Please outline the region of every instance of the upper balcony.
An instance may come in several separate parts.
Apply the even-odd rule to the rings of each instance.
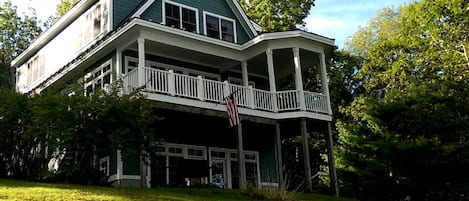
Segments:
[[[167,71],[143,67],[143,73],[139,73],[140,68],[136,68],[123,76],[123,84],[125,92],[129,92],[138,88],[148,99],[158,101],[189,106],[222,111],[226,110],[224,103],[224,98],[233,93],[239,109],[240,114],[276,119],[281,119],[303,117],[307,117],[326,120],[330,120],[329,110],[327,104],[327,96],[323,94],[301,90],[293,90],[272,92],[254,88],[250,86],[247,87],[229,83],[228,81],[223,82],[205,79],[201,75],[197,77],[176,73],[172,70]]]

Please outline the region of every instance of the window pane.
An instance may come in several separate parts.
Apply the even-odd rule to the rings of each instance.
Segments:
[[[224,20],[222,18],[221,22],[222,26],[221,25],[222,33],[222,40],[230,42],[234,42],[234,25],[232,21]]]
[[[94,11],[93,16],[94,14],[94,19],[93,36],[96,37],[101,31],[101,5],[98,4]]]
[[[183,28],[187,31],[192,32],[196,32],[196,12],[192,10],[188,9],[182,8],[182,16]]]
[[[171,4],[165,3],[165,5],[166,25],[171,27],[180,28],[180,18],[179,7]]]
[[[207,15],[206,18],[206,28],[207,36],[214,38],[220,39],[219,26],[219,19],[215,17]]]

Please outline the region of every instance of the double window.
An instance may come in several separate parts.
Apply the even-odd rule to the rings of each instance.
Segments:
[[[235,20],[213,14],[208,13],[204,13],[205,19],[205,34],[210,37],[230,42],[236,42],[236,37],[235,32],[236,34]]]
[[[197,9],[182,5],[172,2],[168,1],[164,1],[165,12],[165,16],[164,20],[166,25],[172,27],[182,29],[186,31],[193,32],[198,32],[197,19]]]
[[[93,71],[87,74],[84,79],[85,79],[85,86],[86,92],[85,90],[85,95],[88,96],[92,95],[96,90],[100,89],[104,89],[109,86],[110,86],[111,82],[111,62],[107,62],[101,66]]]
[[[105,33],[109,30],[108,0],[102,0],[101,2],[96,4],[77,20],[76,25],[74,25],[78,35],[76,38],[75,43],[76,49],[79,50],[85,47],[96,38]]]

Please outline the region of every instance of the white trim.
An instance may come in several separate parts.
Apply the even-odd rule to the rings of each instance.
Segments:
[[[142,17],[140,16],[153,4],[155,0],[148,0],[139,10],[132,15],[132,18],[138,17]]]
[[[239,13],[241,14],[244,21],[248,26],[250,30],[254,36],[257,36],[258,34],[255,28],[244,11],[241,6],[237,0],[232,0],[232,1],[234,4]]]
[[[101,171],[105,170],[106,171],[105,174],[107,176],[109,176],[110,172],[110,158],[111,157],[107,156],[102,158],[99,160],[99,170]],[[104,169],[102,166],[101,167],[102,163],[106,163],[106,167]]]
[[[109,29],[108,29],[109,31],[113,30],[114,24],[113,10],[114,6],[113,2],[114,2],[113,0],[109,0]]]
[[[139,175],[122,175],[120,179],[121,180],[126,180],[124,179],[131,180],[139,180],[139,181],[141,180],[141,176]]]
[[[316,112],[301,111],[297,111],[278,113],[264,111],[245,108],[238,108],[240,114],[245,115],[260,117],[268,119],[279,120],[284,119],[299,118],[303,117],[327,121],[331,121],[332,117],[331,115],[315,113]],[[167,95],[158,94],[149,92],[141,92],[147,99],[152,100],[165,102],[182,105],[186,106],[195,107],[206,109],[226,112],[226,106],[223,104],[219,104],[211,102],[206,102],[184,98]]]
[[[122,159],[121,152],[120,150],[117,150],[117,155],[116,160],[117,168],[116,173],[117,171],[117,180],[120,180],[122,178],[123,174],[123,163]]]
[[[207,34],[207,26],[206,19],[207,15],[211,16],[212,17],[218,18],[219,24],[219,38],[217,39],[224,41],[222,37],[222,24],[221,20],[224,20],[229,21],[233,23],[233,28],[234,34],[233,32],[234,42],[231,42],[237,44],[237,29],[236,20],[234,19],[223,16],[213,13],[207,11],[203,11],[204,25],[204,35],[208,37]],[[226,41],[226,42],[230,42],[231,43],[230,41]]]
[[[275,182],[261,182],[261,185],[267,187],[279,187],[279,183]]]
[[[111,182],[117,180],[118,180],[118,175],[116,174],[109,176],[108,180],[107,181],[107,182]]]
[[[180,25],[180,29],[183,30],[184,30],[183,26],[182,13],[182,8],[195,11],[196,23],[196,32],[194,32],[198,34],[200,32],[199,25],[199,16],[198,9],[193,7],[189,6],[179,3],[169,0],[162,0],[162,22],[165,26],[166,24],[165,2],[166,3],[171,4],[179,7],[179,12],[180,16],[179,17]]]

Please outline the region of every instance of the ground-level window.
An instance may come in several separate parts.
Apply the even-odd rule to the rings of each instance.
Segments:
[[[110,157],[108,155],[107,157],[101,158],[100,161],[99,165],[99,169],[104,175],[109,176],[109,161]]]
[[[198,32],[197,25],[197,18],[198,14],[197,13],[197,9],[170,1],[164,1],[164,6],[165,10],[164,16],[165,24],[168,26],[185,30],[185,31],[194,32]]]
[[[109,61],[92,71],[86,74],[84,78],[85,95],[88,96],[92,95],[94,92],[100,89],[105,89],[110,86],[112,80],[111,79],[111,62]]]
[[[214,14],[206,12],[204,12],[205,22],[205,34],[210,37],[223,40],[225,41],[232,42],[236,43],[236,31],[235,20],[230,18],[228,18]]]

